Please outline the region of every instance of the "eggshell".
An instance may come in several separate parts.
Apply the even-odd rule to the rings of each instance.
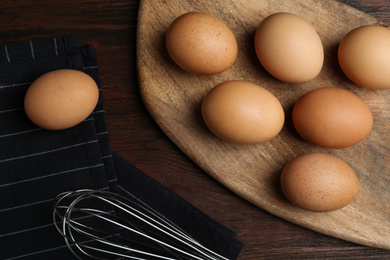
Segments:
[[[359,183],[357,177],[352,168],[339,158],[328,154],[316,153],[309,153],[297,157],[291,160],[284,168],[281,175],[281,186],[284,194],[291,203],[299,207],[310,211],[321,212],[334,211],[342,208],[351,203],[357,195]]]
[[[97,85],[93,79],[88,75],[80,71],[67,69],[62,69],[49,72],[36,79],[29,87],[25,95],[24,104],[25,112],[32,122],[41,127],[51,130],[59,130],[69,128],[78,124],[90,115],[96,106],[99,98],[99,93]]]
[[[242,144],[252,144],[261,143],[269,140],[276,136],[282,128],[284,123],[284,111],[278,99],[269,91],[255,84],[249,82],[236,80],[224,82],[214,87],[205,97],[202,103],[202,116],[208,128],[217,136],[227,141]]]
[[[319,146],[329,148],[345,148],[357,144],[367,137],[371,130],[373,125],[373,119],[371,111],[364,101],[356,95],[349,91],[343,89],[326,87],[313,90],[302,96],[296,103],[293,108],[292,117],[293,123],[297,131],[306,141]]]
[[[190,73],[210,75],[220,73],[226,70],[232,66],[237,56],[238,50],[237,42],[233,33],[227,25],[219,19],[209,14],[198,12],[191,12],[182,15],[175,20],[170,26],[166,34],[166,44],[168,52],[170,56],[178,66]]]
[[[257,56],[263,67],[273,76],[282,81],[290,83],[303,83],[314,79],[320,72],[322,68],[324,59],[324,52],[322,43],[318,34],[311,24],[299,16],[289,13],[282,12],[273,14],[265,18],[259,25],[256,31],[254,44]]]
[[[367,25],[355,29],[348,33],[342,40],[339,46],[338,55],[339,63],[343,71],[348,78],[355,83],[363,87],[371,89],[390,89],[390,79],[389,75],[390,69],[390,30],[381,26]]]

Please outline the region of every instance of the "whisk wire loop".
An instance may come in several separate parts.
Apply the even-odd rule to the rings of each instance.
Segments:
[[[58,194],[54,206],[53,219],[55,226],[65,239],[66,244],[73,254],[82,260],[81,255],[94,259],[141,259],[167,259],[222,260],[227,259],[202,245],[169,220],[147,205],[108,191],[80,190]]]

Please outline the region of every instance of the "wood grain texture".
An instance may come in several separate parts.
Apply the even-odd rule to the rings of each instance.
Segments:
[[[195,4],[191,1],[162,1],[142,0],[139,12],[137,39],[137,54],[140,90],[144,102],[149,112],[168,137],[192,160],[215,179],[238,195],[261,208],[277,216],[307,228],[332,236],[369,246],[390,249],[390,193],[388,189],[390,177],[387,173],[390,169],[387,127],[390,109],[390,96],[388,91],[375,91],[364,89],[351,83],[342,73],[337,62],[337,47],[343,36],[352,29],[365,24],[383,24],[374,18],[348,6],[335,1],[244,1],[199,1]],[[212,87],[221,82],[234,79],[245,80],[256,83],[268,89],[278,97],[286,112],[286,125],[278,136],[270,141],[259,145],[236,145],[222,141],[210,133],[205,126],[200,115],[200,105],[204,96]],[[374,117],[375,125],[369,137],[357,145],[344,149],[324,149],[308,144],[297,135],[291,122],[291,109],[298,98],[311,89],[326,86],[348,89],[362,98],[370,108]],[[317,30],[323,43],[325,52],[325,61],[323,69],[319,76],[309,83],[294,85],[283,83],[269,76],[259,64],[254,53],[253,36],[259,22],[269,14],[282,11],[292,12],[308,20]],[[327,213],[314,213],[299,209],[291,205],[285,198],[280,190],[279,184],[280,172],[289,160],[306,152],[322,152],[332,154],[342,159],[350,165],[358,175],[360,183],[358,196],[350,205],[342,209]],[[236,36],[239,47],[239,55],[232,68],[218,75],[208,76],[193,75],[183,71],[171,61],[165,49],[164,39],[165,33],[171,22],[179,15],[191,11],[208,12],[226,22]]]
[[[80,44],[93,44],[96,48],[101,78],[109,137],[112,150],[218,221],[237,232],[237,238],[245,244],[239,258],[241,260],[266,259],[390,259],[390,251],[361,245],[334,238],[293,224],[267,212],[241,198],[213,179],[192,161],[164,134],[145,108],[140,96],[137,79],[136,58],[136,30],[139,0],[5,0],[0,2],[0,43],[20,41],[40,37],[59,37],[66,34],[74,34]],[[345,0],[341,1],[368,13],[383,21],[390,23],[390,5],[388,0]]]

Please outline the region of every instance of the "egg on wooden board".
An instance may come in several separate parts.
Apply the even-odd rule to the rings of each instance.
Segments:
[[[166,36],[166,45],[169,55],[178,66],[188,72],[196,74],[209,75],[221,73],[231,67],[234,63],[236,59],[238,51],[238,47],[236,39],[230,28],[221,20],[209,14],[198,12],[191,12],[182,15],[172,22],[167,31]]]
[[[30,86],[25,94],[24,105],[25,111],[30,120],[37,125],[43,128],[51,130],[60,130],[72,127],[80,123],[90,115],[96,106],[99,98],[99,91],[96,82],[88,75],[80,71],[69,69],[61,69],[49,72],[36,79]]]
[[[297,131],[303,139],[318,146],[329,148],[343,148],[355,145],[367,137],[371,130],[373,125],[373,119],[372,114],[369,108],[361,98],[349,91],[338,88],[325,87],[323,88],[315,89],[305,94],[295,103],[292,114],[293,123]]]
[[[341,41],[338,50],[338,58],[340,66],[343,71],[348,78],[355,83],[363,87],[371,89],[390,89],[390,30],[382,26],[370,25],[365,26],[359,27],[349,32]]]
[[[272,75],[279,80],[289,83],[303,83],[314,79],[320,72],[323,66],[324,58],[324,49],[320,37],[312,25],[304,19],[292,13],[280,12],[282,13],[276,13],[266,17],[259,25],[256,31],[254,44],[257,56],[263,67]]]
[[[351,203],[357,195],[359,184],[358,178],[352,168],[342,160],[332,155],[320,153],[308,153],[297,157],[291,160],[283,169],[280,180],[283,192],[289,201],[293,204],[299,207],[310,211],[321,212],[326,212],[340,209]]]
[[[203,99],[201,110],[204,121],[210,131],[220,138],[229,142],[243,144],[255,144],[264,142],[269,140],[276,136],[281,130],[284,124],[285,117],[283,108],[278,99],[268,90],[250,82],[236,80],[234,81],[227,81],[220,84],[211,89]]]

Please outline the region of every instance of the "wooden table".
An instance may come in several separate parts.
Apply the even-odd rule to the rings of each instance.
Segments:
[[[297,226],[272,215],[256,207],[242,199],[218,183],[187,158],[163,133],[147,112],[143,104],[138,90],[136,64],[136,30],[137,14],[139,2],[135,0],[62,0],[2,0],[0,4],[0,43],[27,40],[38,37],[58,37],[68,34],[75,34],[80,44],[93,44],[97,51],[107,119],[107,123],[112,151],[116,152],[130,162],[177,193],[213,218],[237,232],[237,238],[245,244],[239,259],[291,259],[314,258],[390,259],[390,251],[362,246],[323,235]],[[390,25],[390,2],[386,0],[341,0],[343,2],[368,13]]]

